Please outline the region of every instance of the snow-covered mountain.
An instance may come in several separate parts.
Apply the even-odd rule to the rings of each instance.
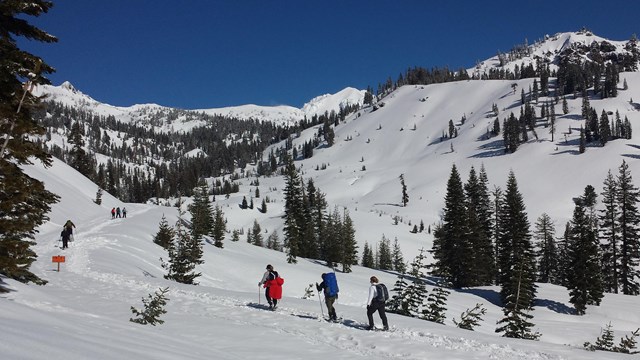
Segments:
[[[537,40],[530,45],[526,43],[514,47],[511,51],[498,53],[497,55],[478,63],[474,68],[468,69],[469,75],[488,73],[490,69],[501,69],[513,71],[517,65],[521,68],[530,64],[536,65],[536,62],[549,65],[551,71],[557,70],[558,63],[562,57],[571,57],[585,61],[593,61],[595,57],[600,57],[606,60],[610,57],[618,57],[622,55],[630,55],[627,41],[614,41],[600,37],[585,29],[584,29],[577,32],[558,33],[554,35],[545,35],[543,39]]]
[[[446,326],[412,318],[389,315],[393,332],[365,332],[353,326],[366,320],[365,305],[369,275],[375,275],[388,285],[395,283],[397,273],[355,267],[352,274],[337,273],[341,291],[336,310],[345,319],[341,325],[319,321],[324,311],[318,297],[301,299],[306,288],[318,281],[327,268],[313,259],[301,259],[297,265],[287,264],[284,254],[227,239],[223,250],[206,243],[199,287],[165,281],[159,259],[167,254],[151,242],[163,213],[172,225],[176,221],[177,209],[147,204],[124,204],[106,193],[100,206],[92,202],[99,187],[58,160],[50,170],[37,165],[25,167],[30,176],[43,180],[47,188],[61,196],[61,202],[53,206],[51,221],[41,226],[34,249],[40,257],[31,270],[50,282],[44,288],[3,279],[13,291],[0,297],[0,353],[11,359],[40,359],[54,355],[69,359],[176,359],[304,358],[309,359],[378,359],[400,357],[411,359],[625,359],[628,355],[584,351],[583,342],[593,342],[609,322],[619,338],[640,327],[640,298],[608,293],[600,306],[588,306],[586,316],[574,315],[566,288],[541,283],[532,315],[540,341],[504,339],[495,333],[496,321],[502,317],[497,287],[490,286],[452,291],[447,306]],[[603,147],[593,143],[581,155],[578,150],[582,97],[567,96],[568,114],[550,97],[540,97],[534,104],[538,115],[543,105],[555,106],[557,132],[551,135],[543,117],[537,120],[536,133],[513,154],[505,154],[501,136],[489,136],[496,117],[492,109],[496,104],[500,122],[512,113],[519,115],[521,95],[512,88],[528,89],[535,79],[517,80],[481,80],[401,87],[379,101],[376,108],[363,108],[335,127],[335,145],[316,148],[312,157],[295,162],[305,180],[313,179],[317,188],[325,194],[329,206],[350,212],[361,251],[365,244],[374,245],[383,237],[398,240],[406,261],[411,261],[421,248],[430,250],[434,239],[430,232],[411,233],[412,226],[422,221],[429,227],[439,222],[451,166],[455,164],[465,182],[471,168],[486,168],[491,188],[504,187],[509,171],[515,172],[531,225],[543,213],[550,214],[559,237],[574,208],[573,200],[589,184],[599,193],[608,170],[615,174],[623,159],[628,165],[636,184],[640,178],[639,131],[629,139],[615,139]],[[216,197],[216,204],[224,210],[229,230],[250,228],[256,220],[266,235],[276,232],[282,237],[285,184],[281,176],[259,177],[261,197],[270,197],[268,213],[239,208],[242,197],[251,198],[255,191],[256,169],[250,165],[241,173],[239,193]],[[640,129],[640,72],[622,72],[619,79],[628,83],[626,91],[619,83],[618,97],[589,99],[599,115],[604,110],[612,121],[616,112]],[[165,324],[156,327],[142,326],[129,322],[131,306],[141,308],[140,299],[167,285],[170,289]],[[278,312],[267,312],[260,308],[262,290],[255,287],[268,262],[285,278],[285,295]],[[457,329],[451,320],[479,302],[488,312],[475,332]],[[77,224],[76,241],[64,253],[56,246],[60,227],[69,218]],[[348,93],[314,99],[308,110],[322,112],[352,95]],[[80,94],[67,84],[48,93],[65,101],[78,101]],[[309,128],[293,139],[293,146],[300,146],[317,135],[317,128]],[[110,208],[127,206],[129,219],[108,220]],[[86,98],[78,104],[101,111],[121,111]],[[400,174],[404,175],[410,200],[406,207],[401,206]],[[60,272],[54,271],[53,254],[67,256]],[[140,112],[162,110],[158,105],[141,105]],[[188,131],[189,124],[173,123],[175,131]],[[458,136],[446,138],[452,120]]]
[[[362,104],[366,91],[348,87],[335,94],[327,94],[319,96],[311,100],[300,109],[290,106],[262,106],[250,104],[246,105],[220,108],[186,110],[193,113],[202,113],[246,120],[252,119],[262,121],[268,121],[284,125],[292,125],[301,120],[333,111],[339,112],[341,106]],[[47,95],[47,100],[59,102],[67,106],[92,112],[97,115],[108,116],[114,116],[118,121],[145,123],[153,116],[159,114],[166,114],[175,109],[155,104],[140,104],[127,107],[120,107],[102,103],[76,89],[70,82],[67,81],[58,86],[42,85],[35,90],[35,95]],[[178,127],[184,131],[204,123],[196,121],[190,121]],[[165,129],[177,129],[175,125],[165,115]],[[177,124],[182,123],[178,117]]]

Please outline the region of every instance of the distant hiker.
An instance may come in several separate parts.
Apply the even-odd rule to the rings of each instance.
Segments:
[[[122,211],[122,217],[124,218],[128,217],[126,216],[127,212],[126,207],[125,209],[123,206]]]
[[[70,233],[64,228],[61,233],[62,245],[62,249],[67,249],[68,247],[68,242],[70,237]]]
[[[67,221],[64,226],[64,230],[66,230],[70,237],[73,233],[73,228],[75,228],[75,224],[70,220],[67,220]]]
[[[318,291],[323,290],[326,304],[330,320],[334,321],[338,320],[334,306],[335,301],[338,297],[339,290],[336,278],[335,273],[323,273],[321,276],[323,280],[320,284],[316,283],[316,287]]]
[[[121,216],[121,211],[119,207],[117,207],[116,210],[116,218],[120,218]]]
[[[115,219],[116,214],[116,210],[114,206],[111,211],[112,219]]]
[[[282,285],[284,281],[279,275],[277,271],[274,270],[272,265],[268,264],[266,268],[267,271],[264,274],[262,280],[258,284],[258,286],[262,285],[265,289],[265,296],[269,305],[269,309],[275,310],[277,306],[277,300],[282,298]]]
[[[369,323],[367,330],[373,330],[374,328],[373,313],[378,312],[381,319],[383,323],[384,330],[389,330],[388,323],[385,311],[385,293],[388,297],[388,293],[384,284],[378,284],[378,279],[373,275],[370,279],[370,283],[369,294],[367,304],[367,315]]]

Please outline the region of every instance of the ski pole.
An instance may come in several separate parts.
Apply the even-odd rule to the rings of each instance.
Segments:
[[[259,306],[261,304],[260,295],[260,285],[258,285],[258,302]]]
[[[321,300],[320,295],[319,289],[318,291],[317,289],[318,294],[319,302],[321,310],[322,317],[324,318],[324,314]]]

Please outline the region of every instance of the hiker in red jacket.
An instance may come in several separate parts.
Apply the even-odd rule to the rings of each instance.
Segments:
[[[277,306],[277,300],[282,298],[282,285],[284,281],[279,275],[277,271],[273,270],[273,266],[269,264],[266,268],[267,270],[263,276],[262,280],[258,284],[259,287],[261,285],[266,288],[265,292],[265,296],[269,305],[269,309],[275,310]]]

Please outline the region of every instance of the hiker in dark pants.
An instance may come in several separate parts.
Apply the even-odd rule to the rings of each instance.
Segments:
[[[385,302],[383,294],[378,289],[378,281],[377,277],[373,276],[370,279],[370,283],[369,294],[367,304],[367,315],[369,323],[367,330],[373,330],[374,328],[373,313],[378,312],[383,324],[385,330],[389,329],[388,323],[385,311]]]
[[[265,296],[271,310],[275,310],[277,306],[278,299],[282,298],[282,288],[281,286],[283,282],[279,276],[278,272],[274,270],[272,265],[268,264],[265,272],[262,279],[258,284],[258,286],[264,285],[265,289]]]

